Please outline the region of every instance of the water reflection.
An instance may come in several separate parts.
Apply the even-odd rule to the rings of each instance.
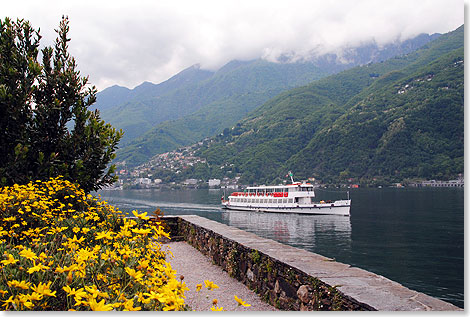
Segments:
[[[261,236],[292,245],[314,247],[319,244],[327,243],[330,245],[340,241],[344,252],[345,247],[350,248],[351,240],[351,225],[350,218],[346,217],[331,215],[310,215],[288,214],[267,213],[240,211],[230,211],[222,214],[222,219],[229,225],[248,231],[255,233]]]

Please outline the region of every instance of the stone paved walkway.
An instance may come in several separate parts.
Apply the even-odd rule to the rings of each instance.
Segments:
[[[177,271],[177,279],[181,275],[185,276],[183,280],[191,290],[185,292],[186,298],[185,302],[195,311],[208,311],[212,306],[213,299],[218,299],[218,306],[223,308],[228,311],[276,311],[277,309],[261,300],[257,294],[250,290],[242,283],[232,278],[218,266],[212,264],[210,260],[197,250],[185,242],[171,242],[165,245],[174,254],[173,258],[169,258],[172,268]],[[220,287],[211,291],[204,288],[204,280],[208,280],[213,282]],[[249,307],[239,306],[234,299],[235,294],[244,301],[253,306]],[[199,292],[195,292],[197,284],[203,284],[203,289]]]

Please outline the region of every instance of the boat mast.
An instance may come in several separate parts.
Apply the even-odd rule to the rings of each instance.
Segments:
[[[292,184],[294,183],[293,176],[293,174],[290,170],[288,174],[290,176]]]

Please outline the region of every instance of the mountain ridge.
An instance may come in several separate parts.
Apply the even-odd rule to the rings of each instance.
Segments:
[[[293,169],[300,178],[316,177],[326,181],[344,181],[349,178],[356,179],[396,180],[408,177],[451,177],[463,172],[463,26],[454,31],[444,35],[413,53],[384,62],[357,67],[281,94],[255,110],[225,134],[211,139],[210,146],[200,149],[198,155],[206,159],[209,165],[217,168],[205,170],[208,176],[219,177],[241,173],[245,183],[280,181],[286,170]],[[428,116],[438,128],[432,129],[426,125],[426,120],[420,119],[419,114]],[[389,102],[391,107],[382,111],[376,108]],[[409,89],[410,78],[421,80],[413,83],[414,89]],[[396,112],[405,114],[403,118],[390,116]],[[455,137],[450,137],[445,130],[451,130]],[[446,118],[443,123],[437,124],[441,118]],[[386,161],[389,166],[384,166],[380,161]],[[447,111],[452,117],[445,117]]]
[[[152,156],[221,132],[225,128],[232,125],[252,110],[283,91],[294,87],[303,85],[326,76],[331,72],[352,66],[343,64],[330,69],[324,65],[326,70],[322,70],[313,63],[273,63],[258,59],[249,61],[231,61],[213,73],[201,70],[197,65],[184,70],[166,81],[155,86],[169,85],[175,77],[185,77],[187,72],[195,71],[199,73],[196,81],[181,80],[182,85],[174,89],[162,89],[163,93],[157,94],[150,88],[146,94],[122,100],[126,101],[102,112],[102,117],[114,126],[125,130],[125,135],[120,145],[121,149],[117,153],[118,161],[125,161],[133,165],[138,165]],[[430,40],[433,36],[423,36]],[[199,122],[198,126],[189,123]],[[419,40],[417,45],[421,45],[422,39]],[[203,120],[204,116],[211,119]],[[100,103],[100,93],[97,101]],[[407,44],[408,49],[413,45]]]

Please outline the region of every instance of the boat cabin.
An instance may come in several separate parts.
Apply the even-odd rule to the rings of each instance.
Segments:
[[[314,190],[314,186],[308,183],[294,183],[289,185],[267,186],[248,187],[242,192],[235,192],[230,195],[229,199],[230,203],[255,204],[272,204],[276,205],[285,204],[291,204],[295,205],[302,204],[311,204],[315,195]]]

